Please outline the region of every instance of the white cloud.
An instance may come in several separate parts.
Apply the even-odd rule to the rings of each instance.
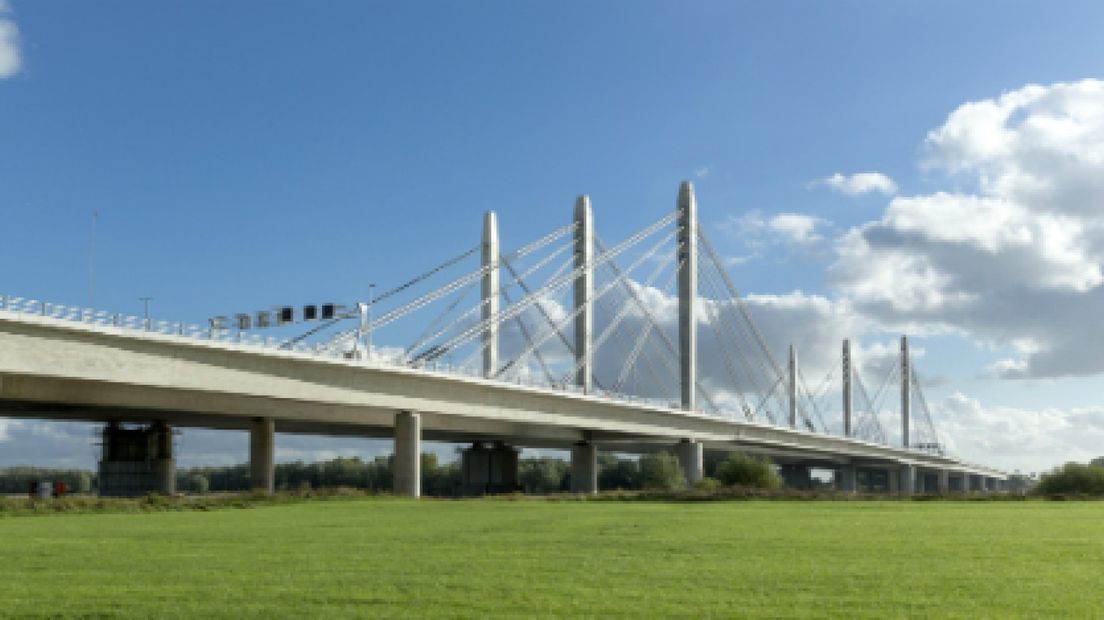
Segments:
[[[819,182],[838,192],[853,196],[863,194],[875,192],[887,195],[895,194],[898,188],[895,182],[885,174],[878,172],[860,172],[848,176],[838,172],[819,181]]]
[[[801,244],[814,242],[823,239],[820,235],[816,233],[816,229],[827,222],[823,219],[808,215],[789,213],[784,213],[772,217],[765,224],[771,230],[777,232],[791,242]]]
[[[1050,377],[1104,373],[1104,350],[1083,345],[1104,338],[1104,327],[1097,318],[1104,312],[1104,153],[1104,81],[1088,80],[1044,86],[1031,85],[996,98],[963,104],[926,137],[928,170],[946,173],[953,185],[972,189],[893,198],[881,219],[852,229],[837,239],[838,258],[829,273],[832,281],[857,309],[889,325],[909,324],[956,331],[989,343],[1032,342],[1031,348],[1018,350],[1019,358],[999,361],[990,370],[1007,377]]]
[[[18,29],[15,22],[3,16],[10,12],[10,8],[5,0],[0,0],[0,79],[10,77],[19,72],[22,64],[22,59],[20,49],[20,38]]]
[[[694,172],[695,177],[700,178],[704,178],[710,175],[712,172],[713,167],[708,165],[697,169]]]
[[[956,391],[934,407],[933,413],[943,439],[951,450],[958,454],[982,454],[987,464],[1010,469],[1025,468],[1038,472],[1047,470],[1068,461],[1086,462],[1104,454],[1104,407],[1062,409],[1048,408],[1040,410],[1028,410],[1011,407],[986,407],[982,403]]]
[[[831,226],[831,222],[822,218],[805,214],[791,213],[782,213],[767,217],[760,210],[751,210],[738,217],[732,215],[722,225],[722,229],[733,238],[738,240],[752,252],[743,262],[759,254],[768,246],[781,243],[807,245],[822,241],[825,237],[818,231]]]

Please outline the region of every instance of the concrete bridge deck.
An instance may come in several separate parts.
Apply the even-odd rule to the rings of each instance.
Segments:
[[[1002,472],[937,455],[885,445],[571,391],[528,386],[373,362],[326,357],[249,345],[0,311],[0,416],[97,421],[163,422],[174,426],[243,429],[267,431],[393,437],[403,411],[417,419],[417,440],[465,441],[501,441],[515,446],[564,448],[587,444],[601,450],[645,452],[689,443],[706,450],[759,452],[781,463],[851,467],[905,468],[909,471],[953,472],[995,481],[1006,479]]]

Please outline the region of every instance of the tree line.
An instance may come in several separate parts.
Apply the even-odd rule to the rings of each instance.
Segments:
[[[365,460],[355,457],[308,463],[300,461],[276,464],[274,473],[276,490],[293,491],[338,487],[350,487],[376,492],[392,491],[393,456]],[[684,475],[676,457],[668,453],[660,452],[633,459],[606,453],[598,454],[598,483],[601,490],[670,490],[685,486]],[[250,487],[248,463],[226,466],[179,468],[176,473],[177,492],[197,494],[248,491]],[[0,494],[26,494],[32,483],[46,480],[63,481],[71,492],[89,493],[99,488],[95,471],[14,467],[0,470]],[[723,484],[772,488],[778,486],[777,477],[766,460],[735,454],[725,460],[706,458],[705,476],[717,476]],[[546,494],[569,491],[571,487],[570,463],[554,458],[524,458],[519,460],[519,490],[529,494]],[[447,497],[461,495],[462,474],[460,462],[440,463],[435,453],[423,453],[422,458],[422,490],[425,495]]]

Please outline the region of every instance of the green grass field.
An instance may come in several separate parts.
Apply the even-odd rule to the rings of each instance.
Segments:
[[[1104,502],[819,502],[773,501],[677,503],[544,501],[457,501],[361,499],[276,505],[249,509],[141,514],[75,514],[0,518],[0,615],[246,617],[421,616],[552,616],[961,617],[1104,617]]]

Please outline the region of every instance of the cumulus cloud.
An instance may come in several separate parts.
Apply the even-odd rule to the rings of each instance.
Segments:
[[[780,243],[802,245],[810,245],[824,240],[823,231],[832,225],[828,220],[807,214],[783,213],[767,216],[758,210],[751,210],[740,216],[732,216],[722,225],[722,229],[731,236],[739,240],[757,255],[768,246]]]
[[[1034,343],[1017,358],[1000,361],[991,370],[1004,377],[1056,377],[1104,372],[1104,351],[1083,344],[1104,337],[1104,328],[1097,319],[1104,310],[1104,106],[1104,81],[1085,80],[1046,86],[1031,85],[996,98],[963,104],[926,137],[926,168],[969,190],[894,197],[881,218],[846,232],[837,241],[838,258],[830,271],[831,280],[858,310],[887,324],[956,331],[988,342],[1005,344],[1013,340]]]
[[[939,418],[942,438],[952,451],[959,454],[984,454],[987,464],[1010,469],[1025,468],[1038,472],[1048,470],[1066,460],[1087,461],[1100,456],[1104,440],[1104,408],[1098,407],[1059,409],[1026,410],[1013,407],[987,407],[977,400],[956,391],[935,406],[935,413]]]
[[[18,73],[22,65],[22,59],[20,49],[20,37],[18,28],[13,20],[7,17],[10,13],[10,8],[5,0],[0,0],[0,79],[10,77]]]
[[[838,172],[815,183],[822,184],[838,192],[852,196],[870,193],[878,193],[886,195],[891,195],[897,192],[897,185],[891,178],[881,172],[863,172],[847,175]]]

